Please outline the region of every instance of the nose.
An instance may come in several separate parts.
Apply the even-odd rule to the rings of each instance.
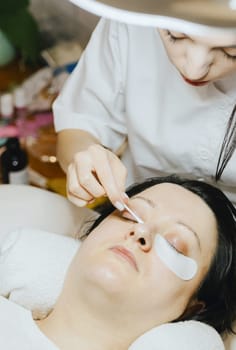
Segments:
[[[126,238],[128,239],[132,239],[134,241],[139,245],[140,249],[144,251],[144,252],[148,252],[152,248],[153,242],[153,235],[151,231],[149,226],[145,224],[135,224],[130,230]]]
[[[210,68],[213,63],[214,55],[212,51],[207,46],[194,43],[193,44],[189,46],[186,50],[186,55],[185,60],[186,58],[185,70],[184,74],[189,80],[198,81],[202,81],[208,75]]]

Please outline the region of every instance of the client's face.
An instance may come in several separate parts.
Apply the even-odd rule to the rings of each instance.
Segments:
[[[113,314],[121,316],[125,321],[130,322],[135,326],[141,325],[143,331],[159,324],[177,319],[185,310],[194,298],[194,294],[207,272],[216,249],[217,235],[216,221],[213,213],[201,198],[180,186],[168,183],[164,183],[150,188],[132,198],[129,205],[143,220],[144,224],[135,223],[128,212],[120,213],[116,211],[101,223],[88,237],[83,243],[74,262],[77,270],[77,276],[76,280],[94,300],[98,299],[104,307],[104,300],[116,310]]]

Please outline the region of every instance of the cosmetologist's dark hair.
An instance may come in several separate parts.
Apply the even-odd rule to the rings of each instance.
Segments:
[[[198,300],[204,302],[205,306],[203,310],[199,312],[181,319],[182,320],[192,319],[207,323],[216,329],[218,332],[229,331],[233,332],[232,326],[233,322],[236,318],[236,211],[234,207],[222,191],[215,187],[204,182],[195,180],[182,179],[176,176],[161,177],[151,178],[141,183],[134,185],[127,190],[127,194],[131,197],[136,194],[148,188],[161,183],[173,183],[181,186],[196,194],[203,199],[213,212],[217,221],[218,235],[218,242],[215,255],[209,270],[199,289],[196,294]],[[88,233],[90,232],[115,209],[110,203],[104,209],[100,216],[93,224]]]

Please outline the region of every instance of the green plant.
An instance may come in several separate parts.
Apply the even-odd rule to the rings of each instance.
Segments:
[[[0,0],[0,30],[5,34],[8,39],[19,51],[21,56],[24,61],[33,63],[37,62],[39,55],[39,33],[37,24],[33,17],[30,13],[28,9],[29,4],[29,0],[8,0],[4,1]]]

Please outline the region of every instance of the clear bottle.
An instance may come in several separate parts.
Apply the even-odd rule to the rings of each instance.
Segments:
[[[14,112],[13,97],[11,93],[4,93],[6,94],[2,94],[0,98],[0,108],[1,122],[4,124],[9,124],[13,122],[14,116]]]
[[[2,182],[6,184],[28,184],[28,159],[26,151],[22,149],[18,137],[14,137],[8,139],[6,143],[6,150],[1,154],[1,160]]]
[[[15,114],[16,118],[26,118],[27,116],[27,107],[25,89],[21,86],[20,86],[13,90],[13,99],[15,110]]]
[[[5,93],[0,96],[0,127],[2,132],[3,130],[3,129],[11,123],[14,117],[14,113],[13,100],[12,95],[9,93]],[[7,138],[2,135],[1,134],[0,141],[0,147],[4,146],[7,140]]]
[[[14,90],[14,91],[13,95],[15,116],[15,123],[17,127],[21,140],[25,141],[25,137],[27,136],[27,121],[28,111],[27,107],[25,91],[23,87],[19,87]]]

